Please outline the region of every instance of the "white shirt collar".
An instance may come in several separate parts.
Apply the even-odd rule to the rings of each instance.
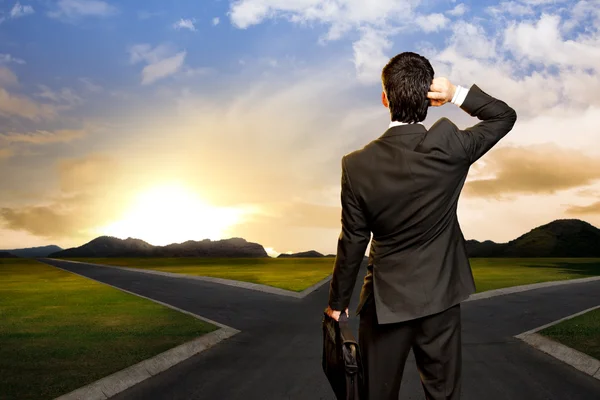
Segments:
[[[394,121],[392,121],[389,126],[389,128],[391,128],[397,126],[408,125],[409,123]],[[419,122],[417,123],[423,125],[421,124],[423,123]]]

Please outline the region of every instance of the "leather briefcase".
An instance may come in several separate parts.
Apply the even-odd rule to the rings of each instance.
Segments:
[[[328,316],[325,310],[322,322],[323,336],[323,345],[322,366],[325,373],[338,400],[357,400],[364,399],[363,390],[364,390],[363,371],[359,348],[358,344],[348,324],[348,318],[345,313],[341,313],[339,322]]]

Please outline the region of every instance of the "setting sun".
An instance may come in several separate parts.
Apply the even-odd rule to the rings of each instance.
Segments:
[[[200,240],[207,239],[216,240],[223,239],[227,229],[240,222],[244,211],[236,208],[223,208],[207,205],[196,194],[182,186],[176,185],[168,185],[154,188],[139,194],[124,219],[100,229],[101,234],[122,238],[131,237],[142,239],[154,245],[164,245],[183,242],[190,240]]]

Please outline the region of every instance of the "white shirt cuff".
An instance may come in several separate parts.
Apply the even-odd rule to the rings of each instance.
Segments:
[[[457,86],[456,89],[454,96],[451,101],[454,105],[455,104],[460,107],[464,101],[469,91],[469,89],[461,86]]]

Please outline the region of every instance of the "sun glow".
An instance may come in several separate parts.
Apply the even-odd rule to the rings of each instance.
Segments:
[[[126,214],[126,218],[100,229],[100,234],[122,238],[132,237],[142,239],[153,245],[164,245],[184,242],[188,240],[201,240],[205,239],[218,240],[223,238],[229,228],[241,222],[245,210],[235,208],[221,208],[208,205],[192,192],[179,185],[170,185],[154,188],[138,195],[133,206]]]

